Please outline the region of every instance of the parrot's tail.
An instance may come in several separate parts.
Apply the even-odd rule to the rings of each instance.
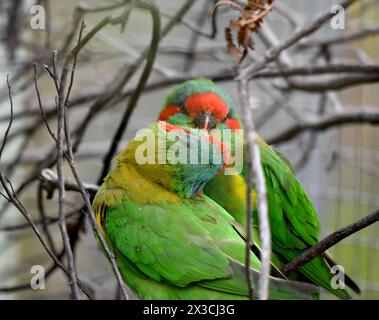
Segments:
[[[361,292],[361,291],[359,287],[352,278],[345,273],[343,273],[344,275],[344,282],[346,286],[347,286],[357,294],[360,294]],[[331,256],[328,252],[324,252],[323,256],[325,259],[330,268],[338,264]]]

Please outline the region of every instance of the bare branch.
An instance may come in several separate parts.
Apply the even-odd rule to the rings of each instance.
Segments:
[[[74,163],[74,156],[72,146],[71,134],[69,126],[68,111],[67,105],[65,107],[64,118],[65,126],[65,130],[67,149],[69,157],[69,164],[73,174],[81,193],[87,209],[90,218],[91,224],[95,232],[99,238],[102,245],[111,263],[112,268],[114,272],[124,298],[126,300],[128,299],[128,295],[127,290],[117,266],[114,255],[109,248],[103,235],[97,223],[91,204],[90,200],[85,187],[80,178],[78,172]]]
[[[190,30],[195,34],[209,39],[213,38],[213,31],[209,33],[204,32],[197,24],[188,19],[182,18],[180,22],[182,24]],[[161,15],[164,17],[166,17],[172,19],[174,16],[170,14],[162,12],[161,11]]]
[[[260,300],[268,300],[268,295],[269,279],[271,263],[271,235],[268,217],[268,212],[266,186],[260,155],[252,114],[249,94],[248,81],[243,78],[239,83],[239,89],[241,100],[241,108],[244,115],[244,126],[246,131],[245,135],[247,154],[247,192],[246,196],[247,200],[247,234],[246,241],[247,245],[246,252],[246,266],[249,282],[251,281],[250,268],[250,250],[252,242],[252,228],[253,224],[252,217],[253,211],[251,195],[253,180],[255,180],[255,188],[257,192],[258,200],[259,230],[260,239],[262,247],[261,256],[261,267],[259,281],[259,287],[258,296]],[[249,296],[252,297],[251,287],[249,287]]]
[[[11,6],[8,11],[8,15],[7,24],[5,32],[5,43],[7,47],[8,52],[8,60],[14,61],[16,57],[16,51],[18,46],[20,42],[20,27],[22,24],[22,14],[23,16],[22,7],[22,0],[16,0],[11,2]]]
[[[117,150],[118,146],[132,114],[136,106],[140,96],[146,84],[153,66],[155,59],[157,51],[160,38],[160,17],[159,12],[154,5],[142,5],[142,8],[149,10],[153,21],[153,25],[152,36],[150,46],[146,64],[139,81],[137,87],[129,99],[124,113],[120,123],[112,140],[111,145],[104,159],[102,172],[98,180],[99,184],[104,178],[108,172],[113,158]]]
[[[288,263],[282,267],[281,271],[287,276],[299,269],[302,266],[311,261],[322,254],[328,249],[344,239],[349,236],[365,228],[378,221],[379,221],[379,210],[367,216],[366,216],[347,226],[334,232],[304,252],[294,260]]]
[[[338,63],[340,64],[310,65],[304,65],[294,66],[290,68],[272,69],[257,72],[256,78],[272,78],[286,76],[312,76],[320,74],[338,74],[342,73],[367,74],[371,73],[370,78],[379,72],[379,64],[364,64],[366,65]],[[218,81],[225,81],[232,80],[238,73],[232,68],[222,68],[216,71],[204,72],[203,71],[184,73],[168,79],[156,79],[149,81],[144,90],[146,92],[165,87],[185,80],[191,78],[196,78],[202,76]],[[100,92],[91,92],[78,95],[71,99],[70,104],[71,108],[82,106],[86,103],[92,101],[99,96]],[[14,120],[23,119],[27,117],[36,117],[40,115],[40,111],[34,110],[24,110],[19,112],[14,112]],[[136,89],[134,88],[127,88],[122,94],[113,105],[126,98]],[[48,119],[55,115],[57,110],[55,106],[46,107],[45,116]],[[0,122],[8,120],[8,116],[1,116]],[[35,123],[29,127],[36,127]],[[208,52],[207,48],[204,52]]]
[[[11,112],[8,125],[5,132],[1,147],[0,148],[0,160],[1,160],[4,149],[7,142],[7,140],[10,130],[12,126],[13,120],[13,112],[14,108],[13,105],[13,101],[11,91],[11,87],[9,81],[9,73],[7,76],[7,83],[8,91],[9,95],[10,107]]]
[[[0,232],[12,232],[24,230],[30,228],[30,224],[27,221],[26,223],[11,225],[0,226]],[[55,223],[59,221],[59,218],[58,218],[51,216],[45,216],[44,218],[33,220],[33,222],[36,226],[41,225],[43,226],[43,224],[50,225]],[[71,217],[78,216],[78,212],[80,211],[80,208],[75,208],[77,209],[72,210],[65,215],[66,219],[70,218]],[[50,247],[53,247],[50,245],[49,243]]]
[[[37,77],[36,64],[33,64],[34,76],[34,84],[37,96],[39,108],[44,122],[47,129],[50,135],[53,139],[53,140],[57,142],[57,140],[54,134],[51,129],[47,119],[46,116],[45,112],[43,108],[40,94],[37,82]]]
[[[319,29],[323,24],[333,17],[337,13],[331,13],[329,9],[328,11],[315,20],[313,23],[304,27],[298,31],[292,36],[284,41],[280,44],[270,49],[253,65],[248,67],[241,71],[237,78],[239,80],[243,78],[248,79],[252,78],[261,70],[266,67],[266,65],[273,61],[285,50],[301,40],[303,38],[313,33]],[[357,0],[345,0],[340,3],[340,5],[345,8],[345,9]]]
[[[41,217],[42,229],[46,238],[47,242],[54,253],[57,254],[57,252],[53,237],[48,226],[48,221],[45,210],[44,201],[44,195],[42,182],[41,181],[38,185],[37,192],[37,204],[40,217]]]
[[[131,94],[134,89],[126,90],[124,95],[120,94],[122,89],[138,69],[146,57],[149,52],[147,48],[141,55],[139,59],[136,60],[132,66],[128,65],[120,68],[121,72],[114,77],[113,81],[99,93],[91,93],[87,95],[80,96],[76,99],[72,99],[70,103],[70,108],[74,105],[82,104],[89,101],[96,100],[90,107],[85,117],[73,132],[73,134],[76,138],[73,148],[74,154],[77,151],[90,122],[97,114],[105,109],[112,102],[111,106],[113,106]],[[42,162],[37,163],[33,171],[20,185],[17,189],[18,194],[23,191],[33,182],[38,178],[42,169],[53,166],[56,162],[55,151],[55,147],[49,153]],[[184,16],[194,3],[192,0],[187,0],[177,12],[175,16],[170,20],[162,30],[161,35],[162,40]],[[153,90],[159,87],[176,83],[174,80],[166,79],[163,81],[159,79],[148,90]],[[43,124],[43,120],[37,119],[37,122],[22,130],[24,134],[32,134],[39,125]],[[48,118],[56,114],[56,110],[53,106],[47,113]],[[0,210],[0,216],[8,206],[7,202]],[[78,26],[80,22],[79,18],[81,15],[79,14],[74,25]],[[226,79],[225,74],[219,74],[221,79]],[[63,50],[67,50],[68,44],[63,46]],[[68,38],[72,39],[74,35],[70,34]],[[186,79],[191,76],[187,75]]]
[[[7,177],[0,171],[0,183],[5,191],[6,195],[1,193],[8,202],[13,204],[18,210],[22,214],[29,224],[44,248],[56,265],[64,271],[68,275],[70,274],[66,267],[62,264],[60,260],[50,248],[42,236],[40,232],[34,222],[31,216],[19,200],[17,195],[11,183]],[[10,118],[7,132],[10,131],[13,120],[13,111],[11,111],[11,118]],[[5,150],[4,149],[7,139],[7,133],[3,140],[1,150]],[[89,298],[90,296],[83,287],[79,281],[78,285]],[[11,88],[8,81],[9,98],[11,102],[12,101],[11,92]],[[13,109],[13,104],[11,103],[11,109]],[[1,152],[0,154],[0,161],[1,159]]]
[[[48,169],[45,169],[41,171],[40,179],[42,183],[43,188],[49,193],[51,193],[55,190],[58,189],[58,178],[56,174],[52,170]],[[80,190],[76,182],[71,181],[67,179],[65,179],[65,190],[70,191],[80,192]],[[83,185],[86,191],[87,192],[92,195],[95,195],[99,188],[97,185],[88,183],[83,183]]]
[[[85,202],[92,226],[109,258],[124,298],[128,300],[128,295],[127,290],[117,266],[114,255],[109,248],[99,227],[96,221],[88,194],[80,178],[74,162],[74,155],[72,147],[71,132],[70,132],[68,112],[69,98],[73,82],[75,71],[77,56],[83,46],[83,42],[81,40],[81,35],[85,25],[83,22],[80,32],[78,44],[73,50],[69,57],[66,60],[61,77],[60,87],[62,94],[64,91],[64,85],[68,71],[68,67],[71,60],[73,60],[73,64],[70,82],[66,97],[62,96],[59,96],[59,108],[58,112],[59,116],[58,130],[62,130],[61,136],[58,135],[58,142],[64,144],[60,139],[63,139],[63,132],[64,130],[65,140],[67,145],[68,161],[69,165]],[[60,193],[61,195],[61,190],[64,190],[64,184],[62,176],[60,175],[58,170],[58,181]],[[63,223],[64,221],[64,214],[61,214],[61,205],[60,207],[60,217],[63,217]],[[88,34],[84,40],[89,41]],[[56,165],[59,166],[59,157]],[[58,155],[59,153],[59,143],[58,145]],[[61,161],[62,159],[63,153],[61,153]],[[60,196],[60,204],[62,200]]]
[[[379,34],[379,25],[374,27],[370,27],[364,28],[356,32],[323,40],[314,40],[304,41],[298,44],[297,48],[300,50],[316,47],[331,46],[345,44],[349,42],[364,39],[371,36],[375,36]]]
[[[246,115],[243,119],[246,119],[245,124],[247,127],[245,136],[247,141],[246,146],[248,153],[246,159],[247,173],[246,204],[246,218],[247,216],[246,225],[246,238],[245,261],[245,266],[248,284],[249,299],[253,300],[254,296],[253,279],[253,275],[252,271],[250,267],[251,255],[251,251],[253,235],[253,211],[251,195],[254,174],[252,160],[253,162],[253,156],[252,141],[250,136],[252,132],[251,128],[252,122]],[[241,108],[243,113],[248,113],[247,109],[250,109],[249,103],[249,99],[247,85],[246,80],[245,83],[238,82],[239,88],[239,94],[241,101]]]
[[[298,29],[301,24],[301,22],[299,18],[298,12],[294,12],[294,8],[290,7],[284,3],[280,1],[278,1],[275,6],[274,9],[276,11],[281,15],[286,18],[295,29]]]
[[[146,58],[149,53],[149,47],[143,51],[138,59],[130,66],[123,66],[119,69],[121,70],[105,88],[100,95],[95,96],[96,100],[90,107],[88,112],[81,123],[80,123],[75,131],[76,141],[74,142],[73,149],[75,154],[79,146],[91,120],[111,102],[115,97],[119,96],[124,87],[135,73]],[[187,0],[170,21],[162,29],[160,39],[161,40],[168,34],[177,23],[180,23],[181,20],[194,3],[192,0]]]
[[[273,137],[267,139],[269,144],[276,144],[284,142],[289,140],[295,137],[301,133],[307,131],[319,131],[326,130],[333,127],[348,124],[372,124],[374,125],[379,124],[379,113],[377,108],[362,107],[358,109],[345,110],[345,111],[330,115],[325,116],[319,119],[319,118],[304,119],[301,123],[296,124]]]
[[[64,205],[65,199],[65,191],[63,170],[64,136],[64,118],[65,92],[67,76],[67,71],[64,67],[61,77],[57,92],[58,96],[58,117],[57,140],[57,167],[58,179],[59,199],[58,203],[59,207],[58,217],[59,215],[59,226],[67,257],[70,279],[69,283],[71,288],[72,298],[78,300],[79,298],[79,293],[77,281],[77,276],[73,252],[71,247],[65,219]],[[57,79],[56,69],[54,68],[54,80]],[[52,64],[55,66],[55,63]]]
[[[262,71],[256,74],[256,78],[264,78],[277,77],[284,76],[282,77],[297,76],[311,76],[323,74],[332,74],[349,73],[358,74],[379,75],[379,64],[368,64],[364,65],[360,64],[347,64],[343,63],[335,64],[328,63],[323,65],[304,65],[288,67],[283,67],[277,70],[268,70]]]

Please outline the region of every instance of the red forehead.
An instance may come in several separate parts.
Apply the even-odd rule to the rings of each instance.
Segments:
[[[239,121],[238,121],[234,118],[230,118],[226,120],[225,123],[232,131],[234,131],[238,129],[240,129],[240,125]]]
[[[178,106],[174,105],[170,105],[163,109],[159,116],[158,120],[163,121],[167,121],[170,116],[175,114],[179,113],[180,109]]]
[[[186,99],[184,103],[187,111],[191,117],[195,117],[197,113],[202,112],[208,112],[214,114],[215,118],[218,123],[222,121],[227,115],[229,110],[228,106],[223,99],[222,99],[216,94],[212,92],[207,92],[205,93],[193,94]]]

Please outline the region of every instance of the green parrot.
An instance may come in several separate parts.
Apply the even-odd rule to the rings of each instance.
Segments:
[[[267,144],[262,138],[258,137],[261,159],[266,181],[267,196],[272,239],[272,261],[279,269],[286,263],[291,261],[310,247],[317,243],[320,230],[317,214],[308,196],[297,179],[288,161],[275,149]],[[234,107],[233,100],[224,90],[214,84],[211,80],[201,78],[182,83],[173,89],[166,100],[158,119],[172,124],[190,128],[202,128],[210,131],[228,129],[235,131],[242,128]],[[244,161],[242,170],[240,174],[232,175],[221,174],[217,175],[204,186],[204,193],[216,202],[232,215],[240,224],[246,227],[246,169]],[[326,253],[301,267],[297,272],[293,274],[288,278],[310,282],[322,287],[342,299],[351,299],[350,295],[346,290],[338,288],[334,289],[331,285],[333,274],[330,269],[336,264],[330,255]],[[359,294],[360,290],[351,278],[344,274],[345,284]],[[258,234],[259,226],[256,205],[254,205],[254,222],[255,236]],[[257,199],[254,189],[252,195],[253,203]],[[255,237],[257,244],[260,240]]]
[[[232,216],[215,202],[201,193],[202,187],[223,168],[224,159],[228,157],[228,147],[215,137],[199,129],[185,130],[179,127],[159,122],[141,131],[116,158],[117,164],[105,179],[94,199],[93,208],[102,233],[115,256],[117,264],[125,282],[141,299],[248,299],[248,289],[244,263],[245,255],[245,241],[235,228],[241,228]],[[270,277],[269,299],[311,299],[319,293],[319,288],[308,283]],[[257,256],[251,251],[251,265],[255,289],[259,275],[260,262]],[[188,161],[190,157],[198,158],[205,154],[208,161],[195,163]]]

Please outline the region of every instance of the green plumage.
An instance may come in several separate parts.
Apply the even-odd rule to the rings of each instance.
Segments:
[[[117,166],[108,175],[96,196],[93,205],[98,221],[109,245],[115,254],[117,263],[125,281],[142,299],[247,299],[248,295],[246,276],[244,269],[245,242],[232,226],[237,223],[225,210],[207,196],[182,194],[172,185],[172,181],[183,184],[198,185],[188,173],[192,172],[195,176],[202,171],[202,178],[211,179],[218,171],[214,165],[152,164],[143,165],[136,163],[135,152],[142,141],[138,137],[129,143],[128,148],[117,157]],[[315,287],[303,283],[271,278],[270,285],[270,299],[309,299],[318,291]],[[251,265],[256,281],[258,277],[256,270],[260,269],[260,260],[251,252]],[[161,129],[155,125],[151,127],[157,138],[161,137]],[[187,140],[185,136],[178,134],[178,139]]]
[[[273,230],[272,237],[272,243],[273,251],[282,258],[283,262],[292,261],[304,251],[317,243],[320,229],[317,214],[308,196],[298,181],[293,174],[291,169],[288,165],[276,151],[261,141],[260,145],[261,155],[261,159],[264,170],[266,181],[269,212],[271,228]],[[326,289],[342,299],[347,299],[351,298],[345,289],[333,289],[331,286],[331,280],[333,276],[328,265],[322,256],[319,256],[301,268],[299,271],[314,283]],[[255,218],[257,219],[257,214],[255,211]]]
[[[273,262],[278,268],[297,257],[308,248],[317,243],[320,229],[317,214],[308,196],[296,178],[287,160],[273,148],[265,143],[260,137],[258,141],[261,155],[261,159],[266,181],[268,205],[272,238]],[[245,195],[246,183],[245,169],[240,176],[225,175],[221,174],[212,179],[204,188],[204,193],[225,209],[240,223],[245,226],[246,222],[246,204]],[[294,273],[290,278],[310,281],[326,289],[340,298],[349,300],[350,296],[345,289],[333,289],[331,285],[332,273],[324,257],[320,256],[299,269],[299,272]],[[226,92],[207,79],[198,79],[185,82],[174,89],[165,103],[164,107],[172,103],[184,103],[185,99],[194,93],[211,92],[219,94],[229,106],[229,116],[238,120],[232,100]],[[183,121],[178,114],[168,118],[168,122],[175,124],[177,120],[181,119],[180,125],[193,126],[192,118]],[[348,279],[350,284],[355,291],[359,292],[359,289],[349,277]],[[216,127],[221,130],[227,127],[223,122]],[[258,221],[257,213],[255,208],[254,213],[254,222]],[[254,226],[256,231],[260,230],[257,222]],[[252,195],[255,200],[255,190]]]

